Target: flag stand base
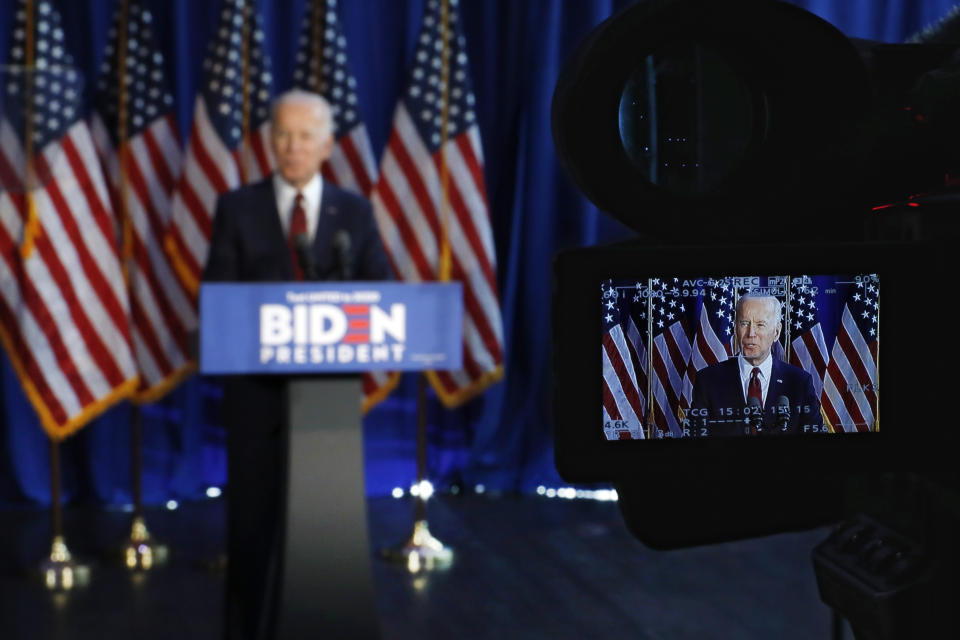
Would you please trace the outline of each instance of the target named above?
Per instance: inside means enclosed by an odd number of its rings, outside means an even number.
[[[123,547],[122,553],[125,566],[131,570],[148,571],[155,567],[166,563],[168,556],[168,546],[153,541],[142,516],[134,516],[130,536]]]
[[[452,564],[454,555],[452,550],[437,539],[431,534],[426,520],[417,520],[414,524],[413,534],[406,542],[398,547],[382,549],[381,554],[386,560],[392,563],[405,565],[410,573],[448,569]]]
[[[75,588],[88,586],[90,579],[90,571],[88,566],[74,562],[64,540],[63,536],[54,536],[49,557],[40,564],[40,573],[46,587],[52,591],[68,591]]]

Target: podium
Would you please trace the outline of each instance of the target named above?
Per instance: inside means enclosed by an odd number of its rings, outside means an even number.
[[[276,637],[286,640],[320,637],[379,638],[367,532],[361,413],[362,388],[360,372],[375,370],[407,371],[460,368],[462,356],[462,286],[458,283],[409,284],[356,282],[276,284],[203,284],[200,291],[200,372],[218,375],[273,375],[286,377],[283,413],[289,442],[285,507],[280,509],[285,521],[280,568]]]

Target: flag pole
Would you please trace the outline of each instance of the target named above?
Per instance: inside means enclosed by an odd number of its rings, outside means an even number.
[[[25,0],[25,67],[24,108],[25,112],[24,125],[24,155],[25,159],[24,186],[26,212],[20,249],[21,260],[26,260],[31,256],[35,245],[35,239],[39,231],[38,213],[32,191],[37,181],[34,166],[34,150],[33,99],[35,63],[35,0]]]
[[[34,167],[34,154],[33,99],[35,63],[35,14],[36,8],[34,0],[26,0],[24,4],[25,15],[24,134],[24,187],[26,210],[20,253],[21,259],[26,260],[31,256],[35,245],[35,239],[40,230],[38,216],[32,191],[36,182]],[[40,569],[45,585],[52,590],[69,590],[86,582],[85,576],[89,575],[86,567],[80,567],[74,562],[66,544],[62,524],[60,459],[59,443],[50,437],[51,543],[50,555],[41,562]]]
[[[242,68],[241,72],[242,84],[242,127],[240,173],[241,183],[247,183],[249,176],[253,174],[251,168],[252,160],[249,139],[251,132],[251,115],[252,107],[251,102],[250,62],[251,48],[250,43],[253,15],[249,2],[244,1],[243,7],[241,38]]]
[[[647,438],[652,439],[652,429],[654,425],[653,394],[653,313],[652,290],[653,284],[652,279],[648,279],[647,288],[647,315],[648,333],[647,356],[648,363],[647,376]]]
[[[68,591],[76,587],[86,586],[89,582],[89,567],[75,562],[66,544],[62,523],[61,474],[60,445],[58,441],[50,438],[50,472],[52,544],[49,556],[40,565],[41,576],[46,587],[50,590]]]
[[[325,46],[325,25],[327,4],[325,0],[315,0],[312,4],[312,18],[311,22],[313,55],[311,59],[312,66],[314,64],[313,73],[314,89],[317,94],[323,95],[323,58],[322,54]]]
[[[876,340],[877,345],[875,363],[874,386],[874,392],[876,399],[877,397],[875,412],[874,429],[875,432],[879,432],[879,411],[880,407],[879,396],[878,383],[880,379],[879,374],[879,359],[880,351],[879,347],[880,335],[880,331],[879,326],[880,322],[879,301],[879,284],[878,282],[877,302],[878,306],[876,315],[877,319]]]
[[[791,276],[787,275],[786,280],[785,305],[785,330],[784,334],[785,338],[785,362],[790,362],[791,346],[791,317],[792,313],[791,296]]]
[[[398,549],[384,549],[382,553],[387,560],[405,563],[411,573],[449,567],[453,560],[453,551],[432,535],[428,525],[426,503],[432,493],[432,488],[426,478],[427,436],[427,387],[428,381],[426,372],[421,372],[418,377],[417,463],[414,502],[414,520],[412,536]],[[446,148],[448,140],[449,102],[450,17],[449,0],[441,0],[441,37],[442,41],[441,62],[441,97],[442,123],[440,155],[441,207],[441,222],[439,280],[446,283],[451,277],[451,258],[448,234],[449,214],[449,172],[446,159]]]
[[[117,144],[120,182],[118,204],[122,234],[121,243],[121,267],[125,283],[129,291],[133,255],[133,227],[129,206],[129,94],[127,86],[127,71],[129,0],[121,0],[117,28]],[[133,514],[130,533],[123,545],[121,554],[126,567],[132,570],[136,569],[149,570],[166,558],[166,547],[153,542],[145,522],[142,499],[142,416],[140,404],[134,399],[131,403],[130,443],[131,487]]]

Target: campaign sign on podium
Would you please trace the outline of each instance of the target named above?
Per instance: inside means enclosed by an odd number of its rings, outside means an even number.
[[[361,415],[362,388],[359,373],[374,370],[442,370],[462,367],[463,296],[461,283],[297,282],[293,283],[204,283],[200,290],[200,371],[210,375],[272,374],[287,375],[284,417],[288,435],[287,493],[282,510],[286,512],[281,583],[275,637],[281,640],[321,637],[371,640],[379,637],[366,522]],[[228,563],[243,563],[243,558],[229,558]]]
[[[342,282],[336,283],[299,282],[295,283],[213,283],[201,285],[200,294],[200,371],[207,374],[260,374],[343,373],[379,370],[447,370],[460,368],[462,363],[462,285],[458,283],[421,283]]]

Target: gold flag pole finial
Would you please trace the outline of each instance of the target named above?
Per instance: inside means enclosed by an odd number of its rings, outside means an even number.
[[[39,218],[33,191],[36,181],[34,165],[34,154],[33,99],[34,80],[33,75],[35,59],[35,4],[33,0],[25,0],[25,87],[24,152],[25,160],[24,187],[26,210],[26,218],[24,222],[22,241],[20,247],[21,258],[25,260],[31,256],[35,246],[35,240],[40,231]]]

